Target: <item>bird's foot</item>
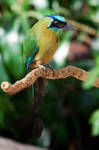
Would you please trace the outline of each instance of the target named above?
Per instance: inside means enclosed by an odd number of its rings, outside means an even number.
[[[49,64],[48,63],[48,67],[53,71],[53,75],[56,75],[54,68]]]
[[[42,65],[38,63],[36,63],[38,67],[45,70],[46,68]]]

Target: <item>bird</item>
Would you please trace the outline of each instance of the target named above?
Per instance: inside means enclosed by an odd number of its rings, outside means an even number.
[[[58,47],[60,39],[59,38],[59,31],[62,30],[74,30],[75,28],[74,26],[68,23],[67,22],[65,18],[61,16],[57,15],[46,15],[41,19],[30,29],[25,38],[23,46],[23,51],[24,61],[26,65],[26,67],[27,71],[32,63],[32,69],[34,69],[38,67],[40,68],[44,68],[43,64],[48,64],[52,58],[55,52]]]
[[[26,36],[24,40],[23,47],[23,53],[24,61],[26,65],[26,70],[31,69],[31,65],[32,67],[32,69],[39,68],[45,68],[44,65],[49,63],[51,60],[55,52],[58,47],[60,40],[59,35],[59,31],[62,30],[73,30],[76,28],[71,24],[69,24],[65,18],[61,16],[57,15],[47,14],[49,15],[46,15],[42,18],[36,23],[33,26],[29,31]],[[44,95],[39,91],[43,91],[40,89],[44,89],[41,87],[44,87],[44,83],[42,80],[42,78],[38,78],[35,83],[34,86],[34,96],[36,100],[37,104],[42,95]]]
[[[34,69],[39,67],[45,69],[44,65],[49,63],[58,47],[60,40],[59,35],[59,31],[62,30],[74,30],[75,28],[73,25],[69,24],[65,18],[61,16],[57,15],[47,14],[49,15],[46,15],[42,18],[36,23],[33,26],[28,32],[24,39],[23,46],[23,57],[26,68],[27,71],[31,69],[31,68]],[[39,115],[39,109],[41,108],[42,102],[42,98],[44,94],[45,90],[44,88],[45,86],[44,79],[40,77],[36,81],[32,86],[33,105],[33,115],[35,119],[34,120],[34,134],[36,131],[36,136],[38,132],[40,137],[43,127],[42,125],[42,130],[39,122],[40,122],[38,117]]]

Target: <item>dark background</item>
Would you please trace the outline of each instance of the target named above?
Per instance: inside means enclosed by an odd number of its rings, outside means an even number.
[[[94,35],[89,34],[82,29],[82,30],[77,29],[77,31],[71,31],[61,32],[61,41],[59,49],[58,48],[59,55],[56,53],[51,63],[54,68],[58,68],[63,67],[67,65],[73,65],[84,69],[90,72],[90,78],[84,83],[75,79],[71,77],[64,79],[53,80],[49,80],[48,86],[46,88],[46,94],[44,95],[42,108],[41,108],[39,113],[35,115],[33,111],[33,103],[31,93],[31,89],[29,88],[13,96],[11,96],[5,93],[0,89],[0,136],[11,138],[20,142],[31,144],[58,150],[58,149],[65,150],[63,149],[72,150],[98,150],[99,148],[99,104],[99,89],[91,86],[97,76],[99,75],[99,37]],[[95,29],[97,34],[99,27],[99,0],[39,0],[30,1],[26,0],[0,0],[0,82],[4,81],[8,81],[12,83],[21,78],[25,76],[25,69],[23,61],[22,53],[23,43],[24,38],[27,32],[32,25],[45,14],[59,14],[72,20],[76,23],[84,24]],[[39,138],[41,132],[43,127],[43,131],[41,137]]]

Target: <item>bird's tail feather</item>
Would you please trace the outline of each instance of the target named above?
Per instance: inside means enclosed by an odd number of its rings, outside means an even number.
[[[35,111],[37,111],[41,108],[42,104],[42,98],[45,92],[45,88],[46,84],[45,81],[46,79],[39,77],[41,78],[38,78],[34,84],[34,90],[33,88],[34,93],[33,91],[34,95],[34,107]]]

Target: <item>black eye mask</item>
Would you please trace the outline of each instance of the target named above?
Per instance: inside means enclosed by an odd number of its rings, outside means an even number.
[[[50,26],[51,27],[55,27],[60,29],[64,27],[64,25],[65,27],[67,23],[65,22],[60,21],[55,19]]]

